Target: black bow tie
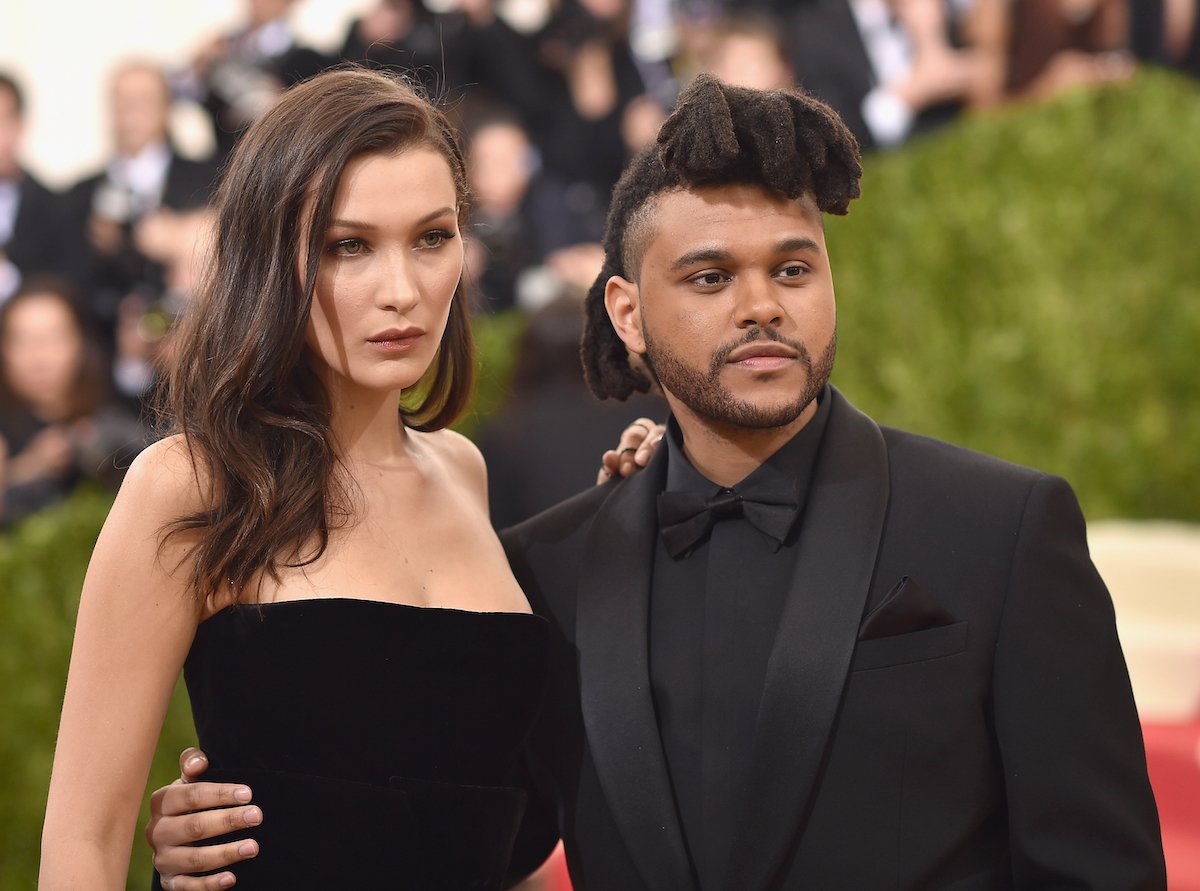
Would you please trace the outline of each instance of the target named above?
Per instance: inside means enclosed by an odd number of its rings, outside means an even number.
[[[658,498],[658,513],[660,532],[664,544],[672,557],[677,557],[703,539],[715,523],[724,519],[743,516],[756,528],[774,540],[777,546],[783,542],[795,521],[799,508],[794,499],[755,496],[745,497],[729,489],[722,489],[709,499],[693,492],[671,491],[661,493]]]

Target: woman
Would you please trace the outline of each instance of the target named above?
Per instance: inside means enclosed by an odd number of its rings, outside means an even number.
[[[13,523],[64,498],[84,479],[96,479],[116,486],[121,470],[145,443],[147,433],[134,416],[109,399],[108,370],[98,345],[89,337],[84,318],[67,284],[57,279],[44,277],[30,279],[0,310],[0,523]]]
[[[500,887],[523,801],[509,780],[543,685],[545,624],[531,614],[488,522],[483,461],[467,440],[445,429],[469,397],[472,364],[467,313],[460,289],[466,197],[463,155],[444,117],[404,85],[377,72],[329,72],[293,89],[249,130],[234,152],[222,185],[210,279],[180,330],[165,397],[176,433],[148,449],[132,466],[95,549],[83,590],[43,838],[41,888],[123,888],[136,814],[163,714],[180,666],[184,664],[199,736],[217,776],[250,784],[272,822],[257,858],[238,870],[239,887],[354,887],[390,875],[402,887]],[[98,785],[87,778],[98,756],[109,768]],[[316,826],[306,815],[337,814]]]

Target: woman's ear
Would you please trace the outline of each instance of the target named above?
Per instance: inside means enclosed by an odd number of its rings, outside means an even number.
[[[618,275],[608,278],[605,288],[605,306],[615,331],[631,352],[640,356],[646,353],[645,339],[642,330],[640,306],[640,291],[638,285]]]

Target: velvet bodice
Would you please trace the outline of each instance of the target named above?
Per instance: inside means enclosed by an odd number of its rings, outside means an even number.
[[[205,779],[247,783],[264,813],[263,824],[247,834],[260,841],[260,856],[234,868],[239,888],[347,887],[369,879],[388,888],[499,888],[524,804],[524,792],[510,785],[524,741],[540,706],[545,674],[547,624],[537,616],[513,613],[481,613],[348,599],[321,599],[228,607],[200,624],[184,668],[199,740],[212,765]]]

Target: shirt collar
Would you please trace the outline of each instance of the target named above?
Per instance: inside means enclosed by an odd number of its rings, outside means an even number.
[[[7,244],[11,237],[15,228],[15,222],[20,202],[20,189],[17,182],[9,180],[0,180],[0,246]]]
[[[817,396],[818,408],[814,417],[777,451],[743,480],[731,487],[732,491],[744,495],[754,491],[779,491],[781,487],[795,492],[798,506],[803,509],[810,480],[829,415],[830,389],[828,383]],[[665,491],[690,491],[708,498],[723,488],[705,477],[690,463],[683,450],[683,436],[675,417],[668,420],[665,442],[668,452]]]
[[[171,150],[165,142],[159,141],[148,145],[137,154],[132,156],[118,156],[108,168],[109,179],[128,188],[143,199],[157,202],[164,187],[171,161]]]

